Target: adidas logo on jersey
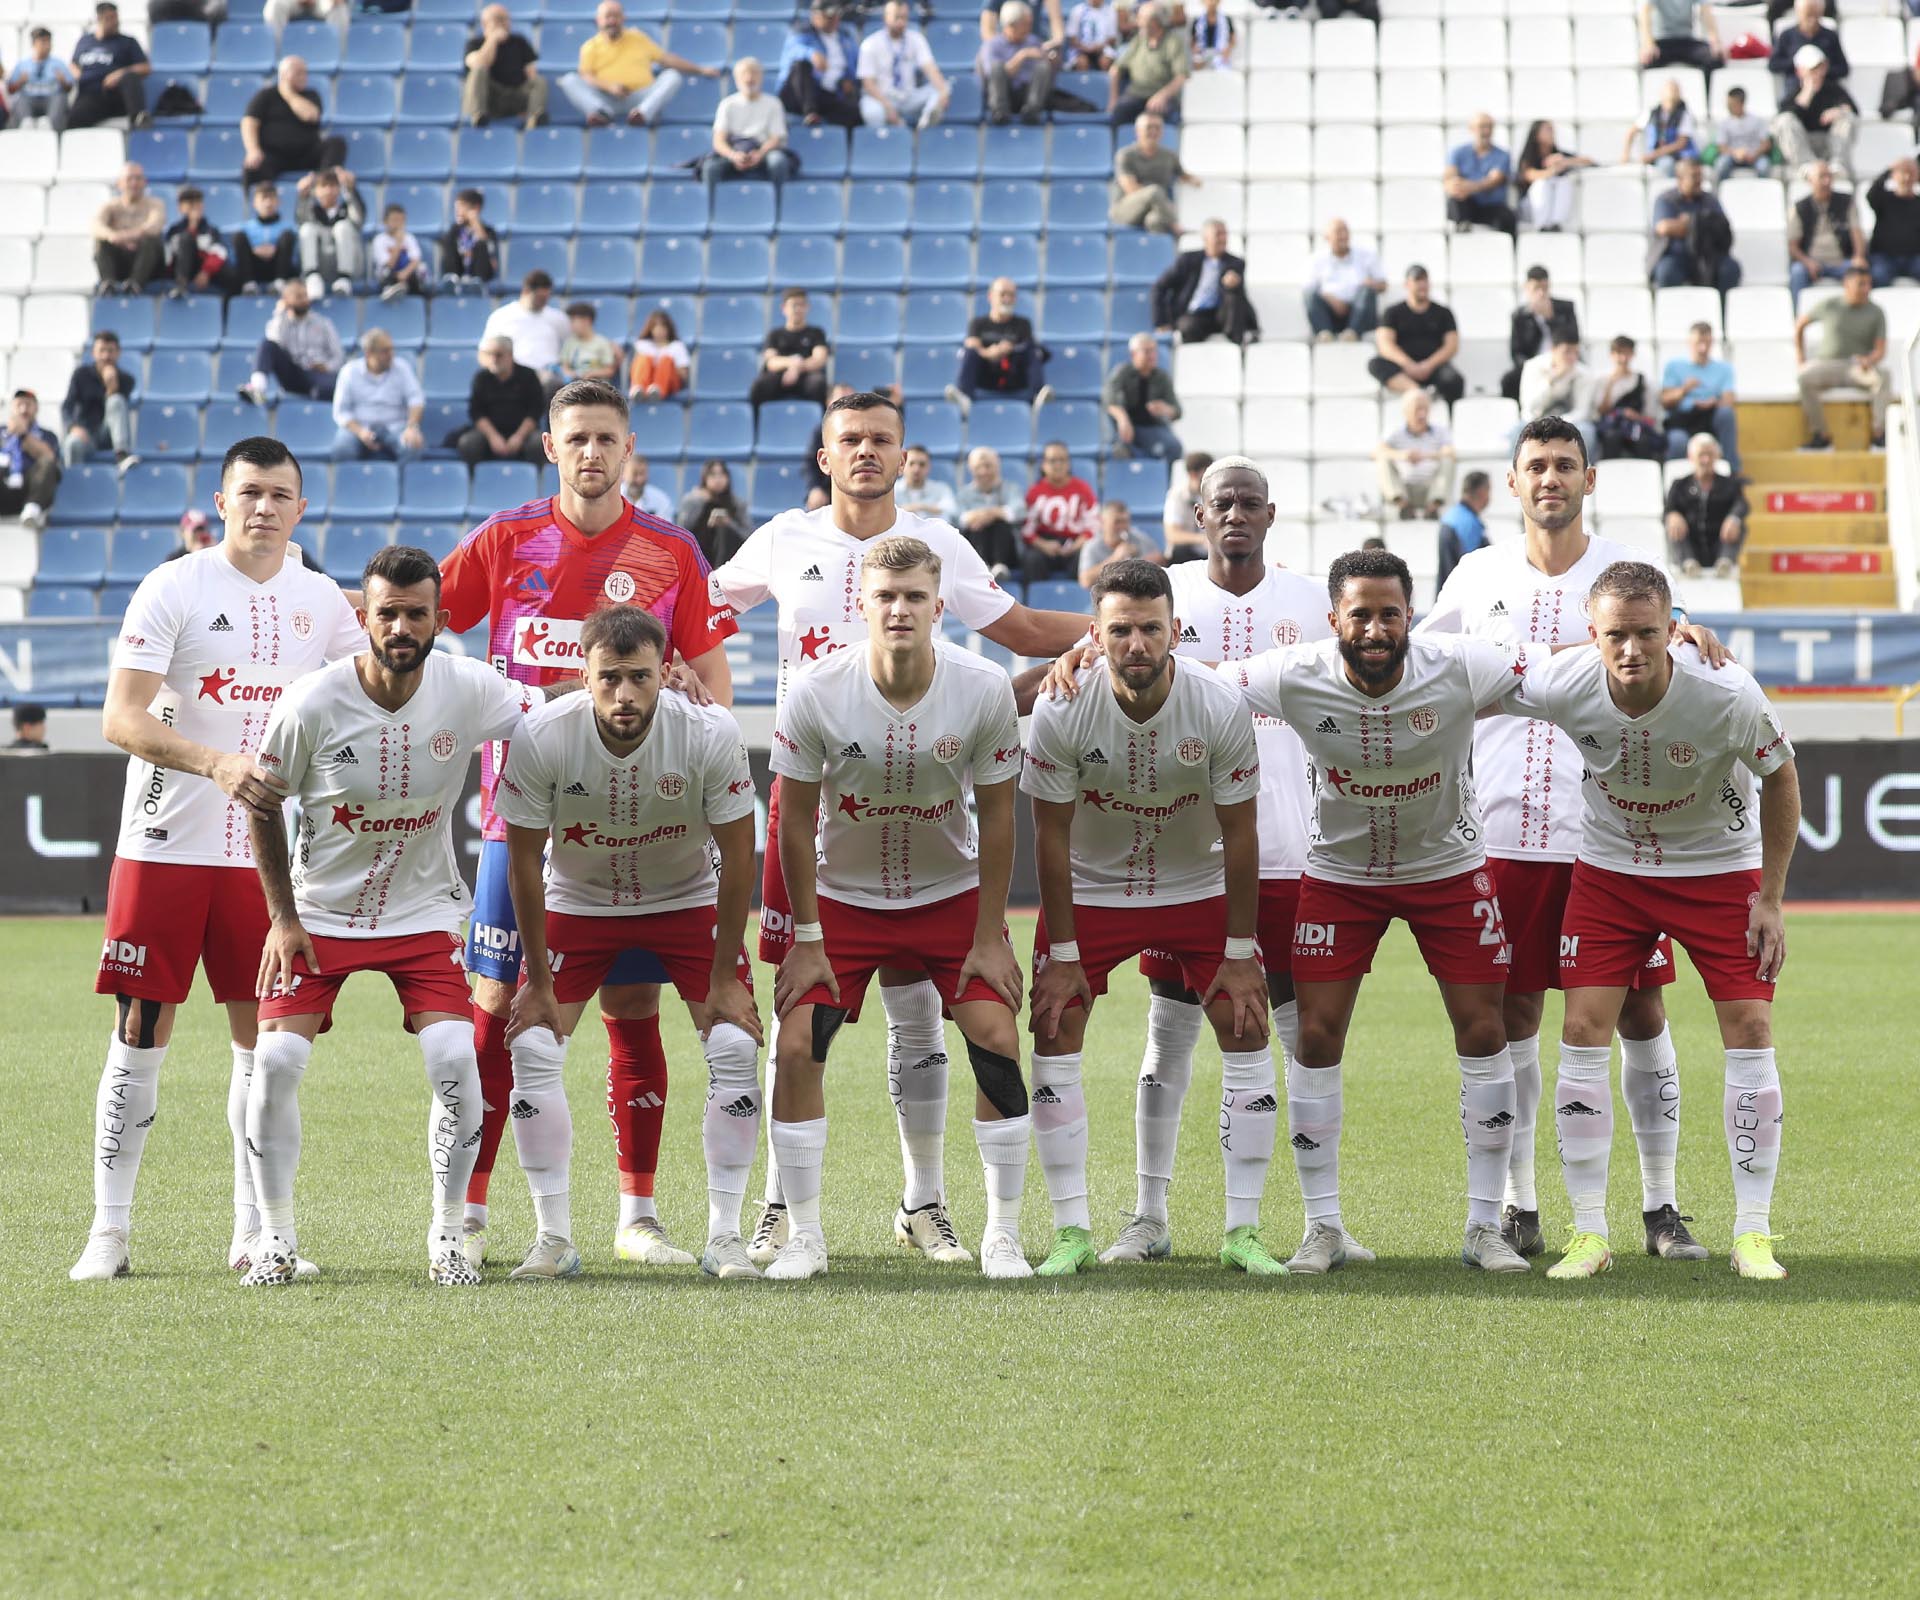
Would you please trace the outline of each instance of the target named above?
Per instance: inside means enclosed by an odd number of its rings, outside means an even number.
[[[1334,734],[1340,731],[1337,721],[1330,715],[1321,720],[1316,726],[1316,731],[1325,734]]]
[[[330,758],[324,758],[315,765],[330,765],[339,766],[353,764],[357,764],[357,757],[350,745],[345,745]]]
[[[1489,618],[1499,617],[1503,618],[1509,615],[1508,610],[1503,600],[1496,599],[1487,614]]]
[[[525,1098],[512,1103],[510,1107],[510,1114],[513,1118],[522,1120],[539,1115],[538,1108],[534,1107]]]
[[[1278,1108],[1275,1096],[1269,1093],[1257,1097],[1240,1108],[1244,1113],[1267,1114],[1275,1113]]]
[[[577,780],[567,785],[563,792],[569,796],[580,797],[587,797],[589,792],[585,786]]]
[[[1601,1115],[1599,1111],[1575,1099],[1558,1108],[1558,1115],[1565,1116],[1574,1116],[1597,1117]]]
[[[641,1095],[626,1102],[627,1106],[631,1108],[648,1109],[661,1109],[664,1105],[664,1100],[656,1093],[652,1091],[645,1091]]]
[[[1602,748],[1600,741],[1593,734],[1585,734],[1580,737],[1578,742],[1581,746],[1598,751]]]
[[[233,626],[225,614],[221,612],[209,625],[209,632],[218,633],[230,633],[234,631]]]
[[[743,1095],[723,1108],[725,1114],[735,1118],[750,1118],[756,1114],[758,1108],[752,1096]]]
[[[1108,764],[1108,759],[1100,747],[1095,747],[1082,755],[1081,760],[1082,765],[1101,764]]]
[[[1034,1090],[1031,1097],[1034,1104],[1039,1105],[1057,1106],[1061,1103],[1061,1099],[1051,1085],[1042,1085]]]
[[[800,574],[800,581],[824,581],[823,574],[819,566],[815,564],[810,566]]]
[[[1188,624],[1183,628],[1180,643],[1198,643],[1200,638],[1198,631],[1192,624]]]
[[[1506,1127],[1513,1123],[1515,1119],[1512,1113],[1502,1111],[1487,1119],[1479,1119],[1479,1125],[1487,1129],[1492,1130]]]
[[[1303,1133],[1295,1133],[1290,1142],[1294,1148],[1305,1151],[1320,1149],[1320,1143],[1311,1139]]]
[[[864,751],[856,741],[843,747],[840,753],[843,758],[852,759],[866,759]]]

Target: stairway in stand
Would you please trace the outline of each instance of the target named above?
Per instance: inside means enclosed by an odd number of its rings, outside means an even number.
[[[1740,565],[1742,603],[1748,609],[1892,608],[1897,604],[1896,583],[1887,527],[1885,454],[1871,449],[1871,413],[1866,402],[1829,400],[1825,409],[1835,448],[1818,452],[1799,449],[1804,425],[1797,402],[1740,402],[1739,425],[1750,512],[1747,540]]]

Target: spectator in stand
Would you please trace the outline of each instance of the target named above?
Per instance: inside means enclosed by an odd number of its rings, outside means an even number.
[[[560,348],[572,330],[562,310],[550,304],[554,281],[545,271],[537,269],[524,276],[520,297],[493,310],[485,324],[484,337],[504,336],[517,362],[533,369],[551,394],[562,385],[558,369]]]
[[[1152,314],[1157,328],[1177,330],[1182,343],[1199,343],[1220,332],[1230,343],[1244,347],[1258,337],[1258,321],[1245,289],[1245,259],[1227,252],[1228,232],[1225,221],[1211,218],[1201,226],[1202,249],[1180,253],[1155,283],[1152,293]]]
[[[1027,3],[1027,0],[984,0],[979,16],[980,37],[983,41],[995,37],[1003,24],[1008,6],[1015,3]],[[1062,14],[1062,0],[1043,0],[1048,23],[1048,42],[1063,41],[1067,33]],[[1124,9],[1127,0],[1121,0],[1116,10]]]
[[[764,341],[761,367],[747,395],[754,408],[775,400],[805,400],[824,405],[826,398],[826,370],[832,352],[824,330],[808,321],[810,302],[806,290],[797,286],[788,288],[782,295],[783,324],[771,330]]]
[[[479,31],[467,39],[461,115],[478,127],[496,118],[521,120],[527,130],[545,121],[550,87],[538,69],[538,51],[526,35],[515,30],[508,7],[498,3],[485,6],[479,14]]]
[[[1126,48],[1138,33],[1138,21],[1135,13],[1134,0],[1112,0],[1115,29],[1115,55]]]
[[[1328,223],[1325,234],[1326,248],[1316,253],[1311,263],[1303,293],[1307,319],[1317,341],[1326,342],[1339,338],[1350,342],[1373,332],[1378,323],[1378,295],[1388,287],[1379,258],[1371,248],[1352,246],[1349,225],[1338,216]]]
[[[1783,108],[1796,94],[1803,69],[1800,52],[1809,46],[1819,50],[1827,60],[1829,80],[1838,84],[1850,75],[1850,66],[1838,28],[1823,19],[1822,0],[1793,0],[1794,21],[1775,34],[1768,65],[1775,78],[1778,102]]]
[[[1447,427],[1431,421],[1432,401],[1424,389],[1409,389],[1402,397],[1402,422],[1375,447],[1374,455],[1383,502],[1404,520],[1415,520],[1444,505],[1452,489],[1457,454]]]
[[[1795,171],[1818,159],[1825,159],[1852,184],[1851,157],[1859,108],[1831,72],[1828,57],[1815,45],[1804,45],[1793,59],[1799,74],[1798,88],[1791,98],[1784,100],[1772,126],[1773,136],[1788,171]]]
[[[1177,117],[1181,106],[1181,95],[1192,69],[1184,33],[1167,26],[1161,0],[1149,0],[1137,8],[1138,33],[1118,55],[1109,71],[1109,120],[1117,127],[1132,123],[1144,112],[1152,112],[1164,117]]]
[[[1022,569],[1026,583],[1057,578],[1075,579],[1080,549],[1095,532],[1098,502],[1091,487],[1074,473],[1066,444],[1052,440],[1042,449],[1040,478],[1027,490]]]
[[[1695,67],[1708,74],[1725,59],[1711,6],[1699,0],[1647,0],[1639,9],[1641,49],[1639,65],[1644,69],[1682,64]]]
[[[1520,219],[1543,232],[1561,232],[1572,222],[1576,193],[1573,172],[1596,165],[1591,158],[1560,150],[1553,122],[1542,119],[1531,124],[1517,162],[1516,193]]]
[[[1875,220],[1868,253],[1873,285],[1878,288],[1888,287],[1898,278],[1920,278],[1920,162],[1910,155],[1896,159],[1869,187],[1868,203]]]
[[[811,430],[809,442],[800,462],[802,480],[806,487],[805,509],[814,510],[829,503],[831,485],[828,476],[819,465],[819,457],[824,445],[824,413]],[[856,392],[850,384],[836,383],[828,391],[826,398],[827,405]]]
[[[449,441],[469,467],[491,460],[506,461],[520,460],[538,466],[546,462],[542,436],[547,401],[539,373],[516,362],[511,338],[492,332],[481,340],[478,351],[479,365],[469,388],[469,425]]]
[[[148,191],[144,169],[136,162],[125,163],[116,187],[116,197],[105,202],[96,213],[92,227],[100,294],[142,294],[164,262],[165,205]]]
[[[1866,267],[1849,267],[1840,296],[1823,299],[1811,311],[1800,314],[1794,326],[1795,353],[1800,366],[1798,384],[1811,449],[1830,448],[1822,400],[1825,390],[1856,387],[1870,396],[1874,444],[1883,445],[1890,387],[1884,365],[1888,345],[1884,312],[1871,301],[1871,274]]]
[[[429,270],[424,249],[418,239],[408,228],[405,208],[397,202],[390,202],[383,210],[383,229],[374,239],[372,247],[372,275],[383,301],[390,301],[409,293],[425,296],[430,292]]]
[[[78,81],[68,64],[52,56],[52,32],[42,25],[31,29],[28,55],[22,58],[5,80],[6,93],[11,102],[9,127],[22,128],[41,118],[57,133],[66,129],[69,112],[69,99]]]
[[[1727,91],[1725,116],[1715,128],[1713,143],[1704,154],[1713,161],[1716,188],[1737,171],[1750,171],[1757,177],[1766,178],[1772,170],[1772,138],[1764,119],[1747,111],[1747,98],[1745,89],[1735,86]]]
[[[788,129],[786,109],[778,97],[765,93],[763,63],[750,55],[733,64],[736,93],[723,98],[716,110],[712,133],[712,149],[699,164],[711,208],[719,183],[734,179],[767,179],[778,189],[793,175],[793,157],[786,148]]]
[[[1663,430],[1648,406],[1648,381],[1635,364],[1636,344],[1629,336],[1619,335],[1610,342],[1610,368],[1596,380],[1593,405],[1599,442],[1598,460],[1629,458],[1665,461],[1666,453]]]
[[[714,457],[704,462],[698,484],[682,498],[675,521],[695,537],[710,565],[717,567],[729,560],[745,541],[751,530],[748,508],[734,492],[730,469],[724,461]]]
[[[1032,9],[1021,0],[1010,0],[1001,12],[1001,28],[984,40],[976,56],[976,72],[982,84],[987,122],[1002,126],[1011,119],[1017,98],[1022,122],[1038,125],[1046,116],[1062,49],[1034,38]]]
[[[95,334],[91,345],[92,362],[76,365],[60,412],[66,432],[63,448],[64,464],[69,467],[84,463],[101,450],[111,450],[123,471],[138,459],[132,455],[132,418],[130,408],[137,395],[137,376],[121,364],[121,345],[115,332],[103,330]]]
[[[188,508],[180,517],[179,526],[181,538],[178,546],[167,554],[166,561],[176,560],[213,546],[219,541],[208,513],[198,508]]]
[[[1128,359],[1111,370],[1103,385],[1104,435],[1110,452],[1118,458],[1145,457],[1165,461],[1177,460],[1184,448],[1170,424],[1182,414],[1170,375],[1159,365],[1157,341],[1151,332],[1134,333],[1128,344]]]
[[[564,381],[593,380],[608,383],[614,383],[620,364],[620,352],[613,342],[597,331],[597,309],[591,301],[579,300],[565,307],[570,329],[569,337],[562,344],[559,356],[559,369]]]
[[[931,477],[932,456],[924,445],[914,444],[907,447],[902,475],[894,483],[894,499],[897,508],[916,514],[937,518],[948,523],[954,522],[958,514],[956,497],[953,485]]]
[[[1698,578],[1708,568],[1720,579],[1733,575],[1746,534],[1745,520],[1749,513],[1743,482],[1735,471],[1719,472],[1720,452],[1712,435],[1704,433],[1692,437],[1685,450],[1690,472],[1672,481],[1666,496],[1664,515],[1670,563],[1683,577]]]
[[[1699,155],[1694,118],[1684,102],[1680,85],[1676,79],[1667,79],[1662,86],[1659,101],[1642,122],[1627,133],[1621,160],[1623,164],[1650,167],[1662,177],[1672,176],[1678,160]]]
[[[1198,187],[1201,181],[1187,173],[1175,152],[1163,144],[1164,120],[1158,113],[1144,112],[1135,121],[1135,141],[1116,150],[1114,161],[1115,176],[1110,191],[1109,221],[1118,226],[1140,228],[1148,232],[1178,233],[1178,212],[1174,192],[1178,184]]]
[[[281,217],[278,187],[270,178],[257,182],[252,189],[252,214],[231,237],[229,284],[241,292],[256,293],[270,285],[276,290],[297,275],[297,243],[294,229]]]
[[[1141,541],[1133,526],[1129,509],[1121,500],[1109,500],[1100,506],[1097,533],[1081,545],[1077,565],[1077,579],[1082,588],[1090,588],[1105,567],[1115,561],[1130,559],[1143,559],[1160,564],[1157,551]]]
[[[1066,54],[1064,64],[1069,70],[1106,72],[1116,56],[1118,39],[1115,9],[1107,0],[1079,0],[1068,16],[1065,27]]]
[[[45,706],[30,702],[22,702],[15,705],[12,712],[14,739],[6,748],[6,754],[29,755],[48,753],[50,747],[46,738],[48,714]]]
[[[1020,537],[1026,513],[1026,486],[1005,476],[998,452],[987,446],[976,446],[967,456],[968,477],[956,491],[957,527],[997,580],[1006,578],[1020,561]]]
[[[559,89],[583,114],[589,127],[605,126],[622,117],[630,126],[654,126],[689,74],[709,78],[721,76],[718,68],[701,66],[663,49],[646,31],[625,26],[625,14],[619,0],[602,0],[595,11],[596,32],[580,45],[577,70],[560,78]]]
[[[1044,382],[1046,351],[1036,343],[1031,321],[1017,312],[1018,289],[1012,278],[995,278],[988,289],[988,311],[970,321],[962,348],[958,379],[944,391],[947,399],[968,415],[974,398],[983,390],[992,398],[1030,401],[1036,408],[1052,397],[1052,391]]]
[[[674,504],[668,491],[650,480],[650,464],[647,457],[636,452],[629,456],[622,477],[622,491],[628,502],[647,513],[668,521],[673,521]]]
[[[334,461],[381,459],[405,462],[416,459],[426,446],[421,427],[425,403],[424,393],[410,361],[396,355],[390,334],[377,327],[368,329],[360,339],[361,356],[345,363],[340,372],[333,397],[332,415],[338,429],[331,453]]]
[[[1580,342],[1563,331],[1556,333],[1552,346],[1529,360],[1522,369],[1519,400],[1519,420],[1514,437],[1527,422],[1549,415],[1557,416],[1574,425],[1582,435],[1589,458],[1598,457],[1598,436],[1593,406],[1597,386],[1595,374],[1582,362]]]
[[[1368,373],[1387,390],[1398,394],[1412,388],[1429,388],[1451,406],[1464,394],[1464,378],[1451,364],[1460,344],[1456,321],[1448,308],[1432,299],[1429,275],[1422,265],[1409,266],[1405,279],[1405,298],[1387,309],[1375,331],[1376,355],[1368,363]]]
[[[268,403],[268,379],[276,380],[283,394],[325,401],[332,400],[344,355],[341,339],[333,323],[323,314],[313,310],[306,284],[295,276],[281,285],[278,305],[254,354],[254,369],[249,379],[236,390],[240,399],[261,407]]]
[[[125,116],[135,128],[147,122],[146,81],[152,66],[139,42],[120,31],[118,7],[106,0],[95,7],[95,21],[91,33],[82,36],[70,58],[76,83],[67,116],[67,126],[76,129],[89,128],[116,117]]]
[[[866,37],[860,44],[857,67],[861,88],[860,111],[863,121],[870,127],[907,126],[924,129],[939,121],[950,101],[951,87],[935,61],[923,32],[908,26],[909,8],[906,0],[886,0],[882,28]]]
[[[231,253],[227,242],[206,217],[204,193],[195,185],[183,185],[176,192],[175,203],[180,215],[163,237],[164,260],[174,283],[168,292],[170,298],[181,298],[190,293],[214,290],[224,281]]]
[[[1687,452],[1692,437],[1704,434],[1714,439],[1734,472],[1740,469],[1734,368],[1730,364],[1713,356],[1714,333],[1711,324],[1701,320],[1689,328],[1687,358],[1670,358],[1662,373],[1659,399],[1666,416],[1667,459],[1676,459]]]
[[[1378,26],[1381,20],[1378,0],[1318,0],[1318,15],[1323,20],[1346,18],[1368,21]]]
[[[1163,510],[1163,534],[1167,545],[1166,558],[1168,564],[1207,557],[1208,548],[1195,511],[1205,474],[1214,458],[1205,452],[1193,451],[1184,457],[1184,479],[1170,486]]]
[[[0,433],[0,518],[17,516],[28,530],[38,533],[45,527],[47,510],[53,503],[62,473],[59,442],[51,432],[37,423],[38,401],[34,392],[23,388],[14,390],[4,431]]]
[[[1794,305],[1811,282],[1840,279],[1851,266],[1868,266],[1867,234],[1858,221],[1851,192],[1836,189],[1832,165],[1825,161],[1814,161],[1804,172],[1810,189],[1788,210],[1787,241],[1790,258],[1789,283]]]
[[[1513,175],[1510,154],[1493,143],[1494,121],[1489,112],[1476,113],[1470,123],[1471,139],[1452,150],[1443,174],[1443,186],[1447,199],[1447,214],[1457,231],[1467,231],[1477,225],[1517,234],[1517,215],[1508,201],[1508,190]]]
[[[1491,498],[1491,478],[1485,471],[1473,470],[1463,476],[1459,499],[1439,518],[1436,592],[1445,582],[1462,557],[1485,544],[1487,540],[1483,515]]]
[[[1655,287],[1691,285],[1717,287],[1723,295],[1741,282],[1741,265],[1732,255],[1733,237],[1731,226],[1716,199],[1704,187],[1704,169],[1696,158],[1686,158],[1677,164],[1675,187],[1662,193],[1654,202],[1649,253],[1650,274]]]
[[[335,167],[315,173],[310,188],[298,199],[296,210],[300,266],[314,300],[323,298],[330,284],[335,295],[351,295],[356,281],[365,271],[365,251],[362,233],[366,209],[351,175]]]
[[[679,337],[671,315],[663,308],[657,307],[648,314],[635,345],[628,376],[629,399],[638,402],[650,402],[668,399],[686,388],[690,364],[690,353]]]
[[[441,240],[441,272],[451,286],[462,290],[480,288],[498,278],[499,245],[496,232],[484,218],[485,193],[477,189],[463,189],[454,196],[454,219]]]
[[[814,0],[804,22],[796,19],[782,50],[778,95],[787,111],[810,126],[826,123],[849,128],[860,125],[858,62],[860,43],[857,29],[843,20],[839,8],[822,0]]]
[[[1203,0],[1202,12],[1192,19],[1188,27],[1189,55],[1194,71],[1231,69],[1237,37],[1233,22],[1221,12],[1220,0]]]
[[[264,0],[263,19],[273,30],[277,49],[284,28],[288,22],[296,20],[325,20],[336,30],[343,53],[346,47],[349,29],[354,8],[352,0]]]
[[[1501,394],[1508,399],[1518,400],[1521,369],[1525,363],[1550,345],[1557,333],[1564,333],[1578,343],[1580,337],[1577,313],[1573,301],[1554,298],[1549,273],[1544,266],[1536,265],[1528,269],[1524,282],[1523,301],[1512,314],[1509,338],[1510,368],[1501,380]]]
[[[344,166],[346,140],[322,132],[323,105],[319,92],[308,84],[307,64],[299,55],[280,58],[275,82],[259,90],[247,104],[239,124],[243,148],[242,185],[275,178],[288,171],[311,173],[319,169]],[[309,186],[303,179],[302,192]]]

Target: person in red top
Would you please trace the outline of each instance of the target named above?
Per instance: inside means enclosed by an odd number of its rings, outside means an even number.
[[[1073,474],[1069,450],[1063,442],[1051,441],[1042,449],[1041,476],[1027,492],[1028,513],[1024,531],[1024,577],[1028,583],[1056,578],[1077,581],[1079,551],[1097,527],[1098,501],[1091,486]]]
[[[595,380],[562,387],[551,403],[544,445],[561,478],[558,494],[498,513],[472,530],[442,565],[444,603],[455,633],[487,621],[489,660],[507,677],[544,686],[579,675],[581,626],[590,612],[609,601],[642,605],[664,624],[673,650],[710,699],[730,705],[733,691],[723,641],[737,631],[730,608],[709,598],[708,564],[692,534],[627,502],[619,487],[633,445],[627,400],[617,389]],[[652,1190],[668,1080],[658,1021],[659,985],[667,976],[652,957],[636,951],[617,960],[599,998],[610,1041],[609,1112],[615,1131],[622,1192],[617,1251],[625,1259],[686,1264],[694,1258],[667,1245],[654,1211]],[[474,1015],[485,1122],[466,1207],[466,1244],[474,1264],[485,1258],[488,1182],[507,1114],[513,1076],[505,1029],[520,967],[519,940],[510,897],[505,829],[491,802],[505,756],[505,745],[488,745],[482,753],[483,840],[468,938],[467,966],[475,976]]]

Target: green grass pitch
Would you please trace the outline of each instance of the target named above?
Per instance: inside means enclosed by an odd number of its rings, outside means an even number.
[[[1920,1440],[1913,1136],[1912,922],[1885,917],[1795,916],[1777,1029],[1789,1117],[1775,1218],[1792,1278],[1772,1287],[1736,1281],[1726,1264],[1731,1205],[1712,1017],[1690,969],[1670,992],[1684,1085],[1680,1196],[1715,1258],[1671,1266],[1640,1254],[1636,1162],[1623,1113],[1613,1161],[1614,1273],[1581,1286],[1481,1278],[1458,1264],[1464,1175],[1455,1069],[1436,994],[1398,933],[1364,992],[1348,1057],[1344,1179],[1349,1223],[1382,1260],[1323,1279],[1251,1284],[1218,1268],[1217,1053],[1201,1049],[1173,1194],[1175,1259],[1059,1285],[999,1285],[905,1257],[889,1234],[899,1172],[876,1006],[839,1040],[830,1074],[829,1277],[789,1288],[622,1267],[611,1256],[613,1169],[604,1109],[605,1034],[589,1016],[569,1063],[577,1132],[575,1215],[588,1273],[570,1284],[508,1284],[531,1214],[509,1142],[496,1179],[493,1276],[478,1292],[436,1292],[425,1283],[424,1082],[384,983],[356,978],[306,1080],[301,1239],[324,1278],[278,1293],[243,1292],[223,1265],[230,1220],[222,1018],[200,992],[177,1031],[142,1179],[130,1281],[68,1284],[89,1216],[88,1126],[110,1006],[88,993],[99,926],[83,919],[0,923],[7,979],[0,1142],[0,1591],[8,1595],[1406,1595],[1511,1596],[1910,1595],[1920,1589]],[[1106,1243],[1133,1195],[1131,1114],[1146,991],[1131,973],[1096,1011],[1087,1050],[1096,1235]],[[670,1230],[696,1249],[705,1211],[698,1128],[704,1076],[683,1012],[668,1013],[673,1079],[659,1198]],[[955,1220],[977,1242],[984,1205],[959,1062],[946,1169]],[[1268,1192],[1267,1233],[1283,1249],[1299,1234],[1298,1194],[1283,1143]],[[1541,1194],[1551,1227],[1567,1219],[1549,1127],[1541,1129]],[[1028,1253],[1042,1253],[1050,1219],[1036,1162],[1023,1215]]]

